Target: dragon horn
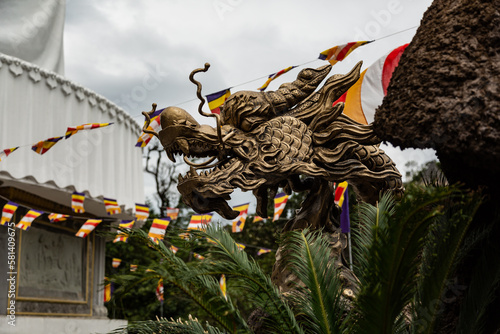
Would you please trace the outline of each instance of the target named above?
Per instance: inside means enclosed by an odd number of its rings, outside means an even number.
[[[274,107],[276,114],[282,114],[306,98],[312,93],[313,93],[323,79],[327,76],[333,66],[329,64],[316,69],[306,68],[299,72],[296,80],[290,83],[282,84],[277,91],[271,92],[264,92],[266,98]]]

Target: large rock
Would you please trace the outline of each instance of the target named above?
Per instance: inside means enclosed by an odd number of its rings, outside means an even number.
[[[374,126],[375,131],[380,138],[402,148],[434,148],[450,181],[463,181],[469,184],[497,184],[500,173],[500,114],[499,109],[500,91],[499,87],[500,75],[500,0],[435,0],[424,15],[421,25],[412,41],[405,51],[394,73],[385,98],[375,115]]]

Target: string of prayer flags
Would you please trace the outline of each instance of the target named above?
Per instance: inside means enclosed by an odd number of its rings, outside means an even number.
[[[67,220],[68,217],[71,217],[68,215],[56,213],[50,213],[48,216],[48,218],[51,223],[55,223]]]
[[[1,160],[7,157],[13,152],[19,148],[20,147],[13,147],[15,148],[5,149],[1,151],[0,152],[0,161],[3,161]]]
[[[241,232],[243,230],[248,213],[249,203],[248,203],[233,207],[233,210],[238,211],[240,212],[238,217],[232,222],[232,232],[235,233]]]
[[[172,245],[171,244],[170,248],[173,253],[176,254],[178,250],[178,248]]]
[[[223,297],[227,300],[227,291],[226,278],[224,274],[222,274],[220,278],[220,279],[219,283],[220,287]]]
[[[135,216],[138,221],[142,221],[146,220],[149,216],[149,208],[147,205],[141,204],[137,204],[136,202],[135,209]]]
[[[192,215],[192,216],[187,228],[189,230],[202,230],[206,229],[206,227],[210,222],[212,218],[213,214],[214,213],[206,213],[204,214],[198,214]]]
[[[357,48],[363,45],[373,42],[374,41],[360,41],[356,42],[351,42],[346,44],[335,46],[320,53],[318,58],[322,60],[326,60],[330,62],[331,65],[333,65],[340,61],[344,60],[349,54]]]
[[[238,248],[238,249],[242,250],[246,248],[246,246],[245,245],[240,243],[236,243],[236,244]]]
[[[344,199],[344,194],[347,189],[348,184],[347,181],[345,181],[338,184],[335,190],[334,201],[335,204],[341,207],[342,207]]]
[[[32,150],[41,155],[45,154],[48,150],[54,146],[57,142],[63,138],[63,136],[59,136],[61,137],[56,137],[50,138],[44,141],[40,141],[32,146]]]
[[[8,225],[8,224],[13,216],[19,205],[13,202],[9,201],[9,202],[5,204],[2,211],[2,215],[0,223],[4,226]]]
[[[220,108],[227,99],[231,94],[230,89],[225,89],[223,90],[212,94],[206,95],[206,97],[210,111],[215,114],[220,114]]]
[[[163,279],[160,279],[157,285],[155,293],[158,300],[158,302],[159,300],[162,304],[164,300],[164,290]]]
[[[130,230],[136,221],[132,220],[122,220],[120,224],[119,225],[119,229],[123,229],[118,231],[113,243],[122,242],[127,242],[129,237],[128,233],[122,230]]]
[[[161,110],[156,110],[150,117],[150,123],[148,127],[147,128],[148,131],[152,131],[157,132],[161,128],[160,117],[161,112],[165,109],[159,109]],[[147,133],[143,131],[138,139],[136,145],[134,146],[139,147],[144,147],[149,143],[153,136],[153,134]]]
[[[138,266],[139,265],[134,264],[130,264],[130,271],[135,272],[137,270]]]
[[[284,193],[280,193],[274,197],[274,214],[273,221],[274,221],[278,220],[283,212],[286,205],[289,196]]]
[[[112,261],[112,267],[114,268],[118,268],[122,261],[121,259],[117,258],[113,258]]]
[[[114,289],[113,284],[114,283],[110,282],[106,284],[105,283],[104,292],[104,302],[109,302],[111,299],[112,294]],[[105,280],[107,279],[105,276]]]
[[[85,211],[83,204],[85,199],[85,195],[84,193],[80,193],[75,191],[72,195],[72,201],[71,206],[74,212],[77,213],[84,213]]]
[[[173,208],[167,207],[165,211],[165,215],[166,217],[170,217],[171,221],[176,220],[178,216],[179,212],[179,208]]]
[[[156,243],[157,244],[164,238],[165,232],[170,222],[170,218],[166,218],[162,219],[158,218],[155,218],[150,228],[148,235],[152,241]]]
[[[283,69],[276,73],[270,74],[267,80],[258,90],[263,91],[269,86],[270,82],[277,78],[283,74],[286,73],[296,67],[298,66],[291,66],[284,69]]]
[[[89,124],[85,124],[77,126],[72,126],[68,127],[65,135],[65,139],[67,139],[81,130],[89,130],[97,128],[109,126],[110,125],[114,123],[87,123]]]
[[[94,219],[88,219],[81,227],[77,233],[76,234],[77,237],[85,238],[89,234],[102,222],[102,220]]]
[[[253,223],[260,222],[258,221],[262,221],[265,220],[261,217],[257,215],[255,215],[253,219]]]
[[[40,216],[44,212],[32,209],[28,211],[28,212],[20,221],[16,226],[18,228],[26,231],[30,228],[33,221]]]
[[[105,206],[106,211],[108,215],[118,214],[121,213],[121,209],[118,204],[116,200],[107,198],[103,198],[103,199]]]

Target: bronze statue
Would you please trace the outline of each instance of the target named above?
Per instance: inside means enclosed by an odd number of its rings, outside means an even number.
[[[208,65],[191,73],[190,80],[198,86],[197,94],[201,101],[198,111],[203,115],[216,118],[217,126],[200,125],[191,115],[181,108],[168,107],[161,114],[161,131],[157,134],[169,158],[175,162],[174,154],[182,154],[191,171],[178,179],[178,188],[184,201],[195,211],[201,213],[214,211],[227,219],[234,219],[239,214],[226,203],[235,188],[253,192],[257,200],[257,215],[267,218],[267,202],[273,199],[280,187],[289,194],[293,191],[310,191],[298,214],[285,226],[285,230],[309,227],[313,229],[322,228],[336,235],[332,243],[338,245],[340,253],[346,244],[340,234],[337,221],[340,210],[333,203],[333,182],[348,181],[355,189],[359,198],[372,203],[377,200],[380,191],[390,190],[399,193],[403,192],[401,176],[391,159],[379,148],[380,140],[375,136],[371,126],[358,123],[342,114],[343,103],[332,104],[359,78],[362,63],[358,63],[348,74],[330,76],[320,89],[315,91],[331,70],[331,64],[319,68],[302,70],[295,81],[281,85],[276,92],[263,92],[243,91],[232,94],[222,106],[220,115],[205,113],[201,110],[204,102],[201,93],[201,85],[193,78],[195,73],[208,70]],[[187,156],[211,158],[204,163],[197,164],[188,160]],[[287,279],[282,277],[274,280],[282,281]]]

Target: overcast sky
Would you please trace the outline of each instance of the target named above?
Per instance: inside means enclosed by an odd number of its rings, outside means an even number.
[[[231,91],[254,90],[261,86],[267,76],[289,66],[307,63],[306,67],[318,67],[327,63],[317,59],[320,52],[333,46],[359,40],[375,40],[375,42],[359,48],[344,61],[335,65],[330,74],[348,72],[357,61],[364,60],[363,69],[398,46],[410,42],[431,0],[370,0],[332,1],[196,0],[120,0],[67,0],[64,42],[65,62],[65,77],[87,87],[117,104],[134,116],[145,110],[150,110],[152,103],[157,103],[160,108],[175,105],[186,109],[201,122],[213,125],[213,119],[203,119],[197,113],[196,88],[188,79],[190,72],[207,62],[212,65],[208,72],[198,74],[197,78],[203,85],[203,96],[232,86]],[[386,151],[397,164],[400,171],[405,172],[404,164],[409,160],[414,160],[421,164],[434,158],[434,153],[429,151],[400,151],[387,147]],[[281,83],[292,81],[304,65],[287,73],[271,83],[268,90],[276,90]],[[149,191],[151,185],[148,180],[146,184]]]

